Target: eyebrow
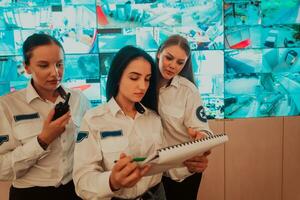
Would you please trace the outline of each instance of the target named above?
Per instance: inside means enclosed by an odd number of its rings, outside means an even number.
[[[36,62],[38,63],[48,63],[48,61],[40,60],[38,61]]]
[[[36,62],[41,63],[50,63],[47,61],[43,60],[39,60]],[[60,60],[56,62],[63,62],[63,59]]]
[[[173,58],[175,57],[169,52],[166,53]],[[185,61],[185,59],[179,58],[177,59],[180,61]]]
[[[143,75],[137,72],[129,72],[129,74],[140,75],[140,76]],[[146,76],[151,76],[151,74],[147,74]]]

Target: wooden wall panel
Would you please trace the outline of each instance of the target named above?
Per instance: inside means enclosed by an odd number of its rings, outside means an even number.
[[[284,140],[283,169],[283,200],[300,200],[300,143],[300,117],[285,117],[284,120]]]
[[[282,170],[283,120],[282,116],[275,118],[245,119],[230,120],[225,121],[225,131],[229,136],[229,141],[225,146],[225,200],[281,200],[282,194]]]
[[[0,182],[0,200],[8,200],[9,189],[10,187],[10,182]]]
[[[223,145],[218,147],[217,147],[212,150],[212,154],[208,156],[209,160],[208,167],[203,174],[202,181],[199,189],[198,198],[200,200],[224,200],[224,162],[225,164],[224,157],[224,152],[225,146]],[[209,122],[211,130],[216,134],[224,133],[224,121],[222,120],[211,120]]]

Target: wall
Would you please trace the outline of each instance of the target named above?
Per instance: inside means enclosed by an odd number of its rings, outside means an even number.
[[[10,185],[9,182],[0,182],[0,199],[3,200],[8,200],[8,193]]]
[[[229,135],[229,142],[221,147],[214,149],[210,157],[209,167],[205,172],[198,199],[211,200],[294,200],[300,199],[300,192],[299,188],[300,182],[300,161],[299,157],[300,153],[300,117],[280,117],[276,118],[245,119],[218,121],[212,121],[211,124],[212,129],[217,132],[224,131]]]

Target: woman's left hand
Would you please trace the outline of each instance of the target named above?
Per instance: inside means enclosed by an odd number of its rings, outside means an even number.
[[[188,128],[187,130],[188,134],[191,138],[195,140],[203,138],[207,135],[206,134],[200,131],[198,131],[192,128]]]
[[[207,168],[208,164],[208,160],[207,156],[212,152],[210,151],[208,151],[203,154],[203,155],[194,157],[184,161],[183,164],[188,168],[189,172],[194,173],[200,173],[204,171]]]

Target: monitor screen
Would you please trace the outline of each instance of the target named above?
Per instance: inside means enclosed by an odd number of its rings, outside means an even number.
[[[112,59],[118,50],[126,45],[133,45],[142,48],[154,58],[157,50],[161,43],[170,35],[179,34],[183,36],[189,41],[195,84],[199,91],[208,117],[210,119],[288,116],[300,115],[300,19],[299,15],[300,7],[299,0],[272,1],[252,0],[207,0],[203,1],[187,0],[71,0],[54,0],[10,1],[2,0],[0,4],[0,96],[26,87],[31,78],[23,67],[22,44],[29,35],[38,32],[48,33],[61,42],[66,53],[63,83],[66,87],[80,90],[85,94],[94,107],[106,101],[106,81]]]

